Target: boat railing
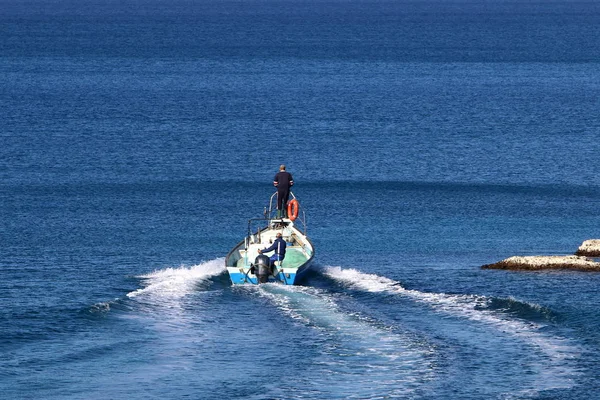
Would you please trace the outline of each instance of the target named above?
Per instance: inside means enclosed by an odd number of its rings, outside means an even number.
[[[294,224],[305,236],[307,231],[306,214],[304,209],[296,197],[293,192],[290,192],[291,199],[298,201],[299,209],[297,218],[294,220]],[[271,195],[268,209],[264,209],[265,217],[271,220],[274,219],[278,219],[282,216],[277,216],[277,191]]]
[[[261,243],[261,231],[267,228],[269,223],[269,219],[265,218],[254,218],[248,220],[248,229],[247,234],[245,240],[245,249],[247,249],[251,243]]]
[[[280,220],[284,221],[287,220],[277,215],[276,200],[277,202],[277,191],[270,198],[269,205],[264,210],[264,214],[263,218],[253,218],[248,220],[248,229],[244,244],[244,248],[247,249],[251,243],[261,243],[262,238],[260,232],[263,230],[267,229],[272,222]],[[299,205],[298,217],[293,222],[296,228],[305,235],[307,230],[306,218],[306,214],[302,206]],[[295,195],[291,192],[290,194],[292,198],[297,200]]]

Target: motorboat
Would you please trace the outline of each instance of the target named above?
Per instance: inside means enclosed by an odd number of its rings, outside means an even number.
[[[309,269],[314,259],[314,248],[306,233],[306,216],[297,198],[290,192],[291,197],[286,210],[276,210],[277,192],[270,196],[269,206],[264,208],[263,217],[248,219],[248,229],[246,237],[229,252],[225,259],[225,265],[232,283],[236,285],[241,284],[256,284],[272,282],[276,282],[287,285],[295,285]],[[276,239],[279,233],[286,243],[285,258],[281,261],[270,262],[269,257],[274,252],[260,253],[265,249],[269,247]]]

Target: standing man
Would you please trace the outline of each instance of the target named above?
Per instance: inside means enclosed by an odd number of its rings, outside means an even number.
[[[277,218],[283,217],[287,217],[287,209],[286,209],[289,198],[290,190],[291,186],[294,184],[292,175],[286,171],[286,165],[281,165],[278,172],[274,178],[274,184],[277,188]]]

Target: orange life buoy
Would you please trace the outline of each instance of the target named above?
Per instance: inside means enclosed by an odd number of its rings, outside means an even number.
[[[299,204],[297,200],[296,199],[292,199],[288,204],[287,211],[288,214],[288,218],[292,221],[293,221],[298,217],[299,209]]]

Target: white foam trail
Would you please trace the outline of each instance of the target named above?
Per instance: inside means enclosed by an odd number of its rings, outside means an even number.
[[[258,294],[268,299],[287,315],[302,323],[315,328],[321,332],[323,358],[318,361],[324,365],[329,365],[339,370],[351,369],[362,363],[369,363],[366,367],[370,373],[364,379],[355,376],[353,382],[331,380],[331,377],[311,377],[317,381],[323,379],[322,384],[330,388],[341,383],[344,387],[337,390],[348,391],[348,395],[355,395],[376,382],[376,387],[388,389],[388,394],[405,395],[414,391],[425,382],[434,379],[435,363],[435,351],[430,343],[414,335],[396,331],[390,327],[380,326],[359,313],[350,313],[340,308],[336,297],[317,288],[271,284],[266,284],[251,288],[257,290]]]
[[[104,314],[109,312],[111,308],[111,303],[113,302],[100,302],[93,305],[89,308],[89,312],[92,313]],[[118,298],[114,300],[118,302]]]
[[[464,318],[494,327],[504,334],[513,335],[539,349],[549,358],[550,364],[554,367],[551,378],[544,379],[544,389],[572,387],[571,376],[576,375],[574,371],[567,368],[564,362],[577,357],[581,350],[569,343],[567,339],[546,335],[538,331],[544,326],[532,322],[516,320],[492,310],[480,309],[489,304],[490,299],[484,296],[474,295],[454,295],[442,293],[428,293],[403,288],[400,283],[385,277],[361,272],[355,269],[344,269],[338,266],[327,266],[322,269],[323,274],[350,287],[369,292],[378,292],[399,295],[410,298],[417,302],[429,305],[436,311]],[[548,371],[544,374],[551,375]]]
[[[149,274],[143,275],[138,278],[144,279],[145,287],[126,294],[130,298],[134,298],[143,295],[149,295],[157,297],[180,298],[192,292],[195,286],[198,282],[207,280],[224,272],[224,258],[220,258],[189,267],[169,268],[155,271]]]

